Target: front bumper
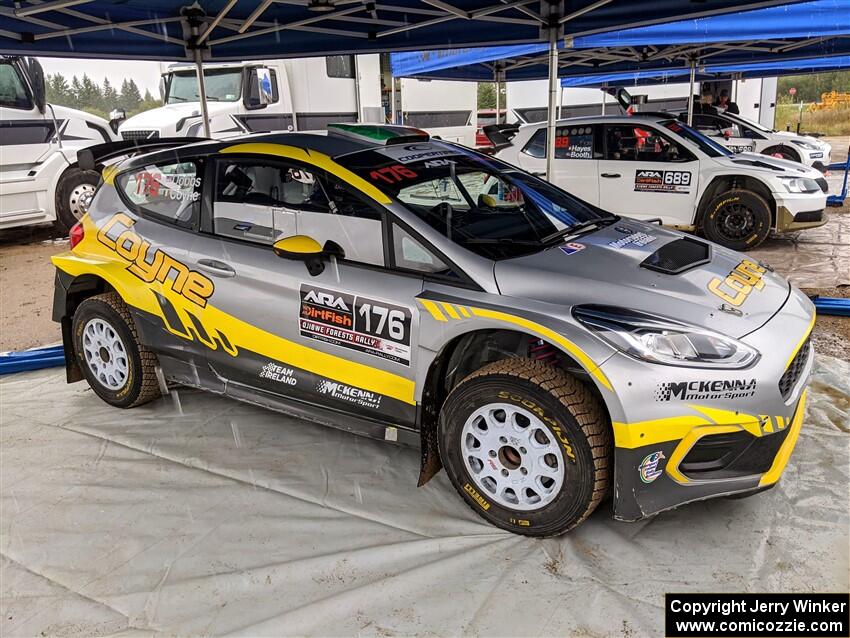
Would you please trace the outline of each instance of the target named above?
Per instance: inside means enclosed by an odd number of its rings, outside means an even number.
[[[768,488],[778,482],[797,441],[805,413],[806,391],[815,355],[807,338],[813,326],[814,310],[807,298],[794,290],[783,308],[764,326],[742,339],[762,352],[762,359],[745,371],[720,371],[676,368],[625,361],[625,355],[616,355],[602,366],[619,393],[627,420],[613,423],[615,443],[615,485],[614,516],[620,520],[635,520],[690,502],[726,495],[753,492]],[[623,376],[630,381],[621,392]]]
[[[774,198],[776,202],[776,216],[775,231],[780,232],[787,232],[822,226],[827,222],[828,218],[825,212],[827,196],[823,191],[816,193],[774,193]]]

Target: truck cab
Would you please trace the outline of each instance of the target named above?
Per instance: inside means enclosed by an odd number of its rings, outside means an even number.
[[[2,55],[0,59],[0,188],[0,229],[53,221],[62,232],[66,232],[85,212],[99,179],[98,173],[83,170],[77,166],[77,151],[92,145],[117,140],[107,121],[88,113],[46,102],[43,70],[36,59]]]
[[[321,58],[204,64],[204,75],[211,135],[215,139],[253,132],[322,130],[329,122],[384,121],[380,104],[380,88],[378,83],[360,80],[378,76],[378,55],[349,56],[344,55]],[[122,123],[119,131],[123,140],[153,139],[165,137],[196,137],[204,134],[196,70],[194,64],[172,64],[162,76],[160,87],[163,106],[133,116]]]

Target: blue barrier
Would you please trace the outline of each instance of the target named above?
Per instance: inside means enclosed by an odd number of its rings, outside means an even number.
[[[850,174],[850,149],[848,149],[848,159],[843,163],[833,163],[827,166],[827,170],[843,170],[844,176],[842,189],[840,194],[836,195],[829,195],[827,199],[827,206],[842,207],[848,193],[848,174]]]
[[[0,375],[60,366],[64,366],[65,360],[63,346],[59,345],[17,352],[0,353]]]
[[[827,315],[845,316],[850,317],[850,299],[844,298],[820,297],[813,297],[812,301],[816,307],[818,314]]]

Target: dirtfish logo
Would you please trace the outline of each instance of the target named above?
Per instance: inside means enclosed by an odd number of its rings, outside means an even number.
[[[658,466],[661,460],[666,459],[662,451],[656,451],[646,456],[638,467],[641,479],[645,483],[650,483],[657,479],[663,472]]]
[[[665,382],[658,385],[654,397],[656,401],[687,400],[697,400],[736,399],[754,396],[757,383],[755,379],[698,381],[680,382]]]

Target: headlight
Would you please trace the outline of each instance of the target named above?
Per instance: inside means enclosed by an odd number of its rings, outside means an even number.
[[[748,367],[760,358],[759,352],[750,346],[732,338],[710,330],[669,319],[609,306],[580,306],[573,309],[573,315],[577,320],[615,348],[635,358],[657,364],[701,368],[722,368],[735,369]]]
[[[795,193],[804,193],[819,192],[821,189],[815,180],[808,178],[791,177],[781,176],[779,177],[788,192]]]
[[[791,139],[791,143],[796,145],[807,150],[819,150],[818,146],[809,142],[803,140],[799,140]]]

